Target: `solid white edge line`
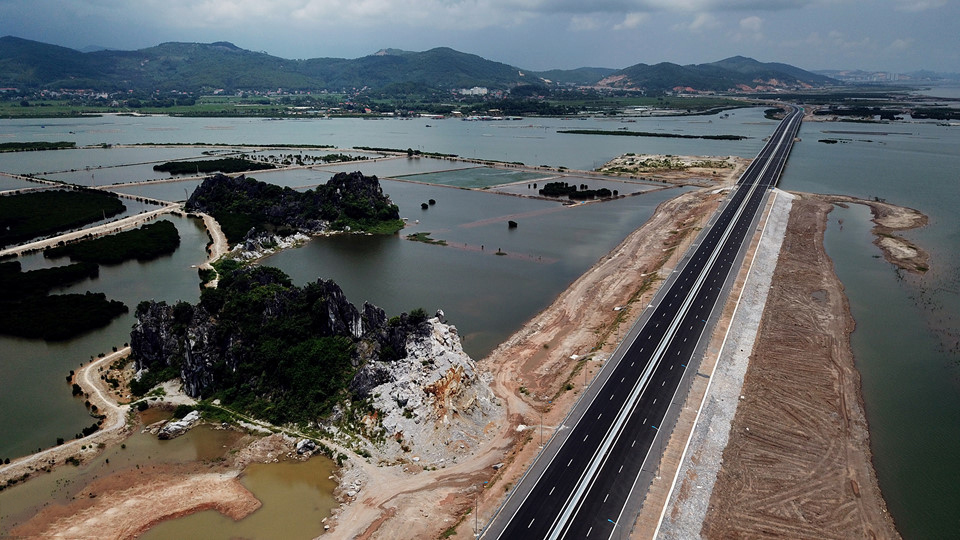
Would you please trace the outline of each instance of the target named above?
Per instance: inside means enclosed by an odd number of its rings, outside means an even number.
[[[739,295],[729,324],[712,370],[705,390],[689,433],[675,473],[654,532],[652,538],[656,539],[662,526],[663,521],[678,479],[683,462],[687,455],[692,438],[698,424],[700,415],[709,393],[719,361],[726,347],[727,341],[739,308],[741,300],[752,273],[753,267],[757,257],[755,252]],[[758,242],[758,251],[770,221],[768,214]],[[774,199],[771,205],[771,213],[778,197],[779,188],[773,188]]]
[[[677,313],[665,335],[651,359],[656,358],[655,362],[648,365],[641,379],[642,385],[635,386],[628,399],[618,413],[617,419],[606,432],[600,450],[594,453],[587,468],[578,480],[576,489],[565,501],[562,512],[556,517],[550,528],[548,538],[554,540],[566,534],[571,514],[578,512],[585,493],[591,489],[598,469],[604,466],[609,456],[609,449],[619,439],[623,425],[632,414],[637,401],[644,392],[656,365],[660,363],[663,354],[672,342],[681,321],[686,315],[717,260],[725,244],[745,210],[745,206],[759,186],[758,182],[750,183],[749,189],[734,214],[717,243],[708,260]],[[788,130],[785,130],[779,138],[757,177],[758,181],[762,179],[783,142]],[[648,448],[647,458],[650,452]]]

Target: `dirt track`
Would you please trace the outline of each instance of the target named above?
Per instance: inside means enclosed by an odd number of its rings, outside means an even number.
[[[823,248],[822,239],[830,204],[808,198],[796,200],[760,327],[759,335],[743,384],[743,398],[738,407],[701,535],[707,538],[730,538],[775,536],[794,538],[899,538],[886,509],[872,467],[868,432],[860,395],[860,383],[848,342],[853,325],[844,291]]]
[[[15,460],[10,464],[0,466],[0,483],[4,483],[10,479],[34,474],[45,469],[63,464],[65,459],[72,456],[84,461],[99,452],[93,448],[99,443],[110,444],[115,443],[125,438],[128,432],[125,428],[128,406],[117,404],[116,398],[98,376],[101,371],[116,361],[129,355],[130,348],[126,347],[79,368],[73,380],[81,386],[89,402],[97,407],[99,413],[106,416],[100,429],[89,436],[65,442],[65,443]]]
[[[471,459],[441,470],[404,473],[394,467],[373,467],[361,462],[358,473],[368,487],[338,513],[333,536],[349,538],[435,538],[449,529],[455,538],[473,538],[475,525],[483,526],[538,452],[541,411],[545,437],[549,437],[578,397],[584,381],[589,380],[615,347],[618,331],[624,333],[652,296],[659,281],[658,269],[669,272],[677,260],[672,251],[685,248],[719,203],[722,196],[704,191],[689,193],[660,205],[653,218],[570,286],[560,297],[482,361],[481,367],[495,374],[494,391],[504,402],[508,423],[488,426],[493,436],[474,453]],[[479,519],[471,509],[479,502]],[[491,467],[496,463],[505,463],[498,471]],[[614,311],[618,305],[627,308]]]

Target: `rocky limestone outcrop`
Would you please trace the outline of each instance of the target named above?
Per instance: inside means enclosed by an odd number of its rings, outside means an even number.
[[[295,287],[283,282],[286,277],[274,269],[254,267],[237,271],[221,283],[220,290],[209,294],[220,301],[207,299],[196,305],[181,302],[174,305],[154,301],[142,302],[137,308],[130,343],[137,370],[159,370],[172,366],[178,369],[186,394],[197,399],[207,397],[218,388],[219,380],[236,371],[252,357],[261,341],[275,336],[264,335],[259,330],[287,319],[308,323],[314,336],[343,336],[355,341],[352,363],[356,368],[372,359],[388,361],[404,356],[408,333],[417,331],[418,323],[411,323],[407,314],[388,320],[383,310],[366,302],[360,309],[348,302],[341,288],[331,280],[321,280],[303,287]],[[232,313],[229,321],[223,322],[229,301],[254,290],[267,292],[256,298],[255,313]],[[257,381],[260,385],[269,386],[269,381]],[[243,316],[245,321],[237,322],[237,316]]]
[[[199,411],[194,410],[189,413],[182,419],[168,422],[161,427],[158,433],[158,438],[162,440],[169,440],[183,435],[199,421],[201,416]]]
[[[259,231],[270,229],[288,231],[280,236],[286,236],[298,231],[308,235],[324,233],[332,229],[345,230],[352,224],[365,224],[399,219],[399,210],[383,192],[376,176],[366,176],[359,172],[336,174],[324,184],[303,192],[262,182],[243,176],[231,177],[221,174],[208,177],[192,193],[185,205],[186,211],[206,213],[217,219],[244,217]],[[230,238],[231,243],[242,243],[240,237]]]
[[[236,259],[247,261],[259,259],[282,250],[300,246],[310,240],[309,236],[298,231],[291,235],[283,236],[257,230],[253,227],[247,234],[243,241],[234,246],[231,252]]]
[[[456,328],[435,318],[429,320],[429,332],[409,336],[406,343],[407,356],[394,362],[369,361],[354,377],[354,391],[372,398],[374,413],[363,419],[372,430],[378,425],[385,430],[386,443],[371,446],[371,451],[384,461],[404,460],[437,466],[456,459],[457,454],[467,455],[483,437],[485,426],[502,418],[503,411],[491,389],[492,375],[479,372],[476,364],[463,350]]]

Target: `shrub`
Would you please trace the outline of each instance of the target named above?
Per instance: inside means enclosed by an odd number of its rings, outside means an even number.
[[[174,409],[173,414],[173,418],[177,419],[181,419],[194,410],[196,409],[189,405],[184,404],[180,404]]]

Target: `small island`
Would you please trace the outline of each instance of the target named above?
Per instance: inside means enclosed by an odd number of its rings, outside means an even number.
[[[197,399],[215,397],[228,406],[276,424],[315,422],[329,414],[338,401],[350,395],[349,388],[362,392],[363,380],[354,383],[359,368],[372,361],[394,361],[406,356],[407,336],[427,333],[425,312],[420,309],[388,319],[383,310],[366,303],[359,310],[349,303],[335,282],[322,280],[297,288],[283,272],[274,268],[256,266],[234,270],[222,278],[217,289],[205,289],[198,304],[179,302],[172,306],[162,302],[143,301],[136,309],[136,320],[130,340],[137,371],[147,370],[130,388],[135,395],[142,395],[159,383],[179,376],[188,395]]]
[[[153,170],[161,172],[167,172],[173,175],[221,173],[234,173],[261,170],[267,170],[276,168],[273,164],[260,162],[239,158],[223,158],[219,159],[184,161],[173,161],[153,166]]]
[[[231,245],[265,234],[287,236],[297,233],[312,235],[338,231],[349,232],[394,233],[402,228],[398,207],[384,194],[376,176],[365,176],[360,172],[336,174],[325,184],[304,192],[258,181],[242,175],[234,178],[219,174],[209,177],[195,190],[186,203],[186,211],[210,214],[217,220]]]
[[[69,257],[74,262],[84,261],[98,264],[115,265],[133,259],[143,262],[174,253],[180,244],[180,237],[177,228],[171,221],[161,220],[135,229],[77,243],[51,248],[44,251],[44,257],[49,258]]]

